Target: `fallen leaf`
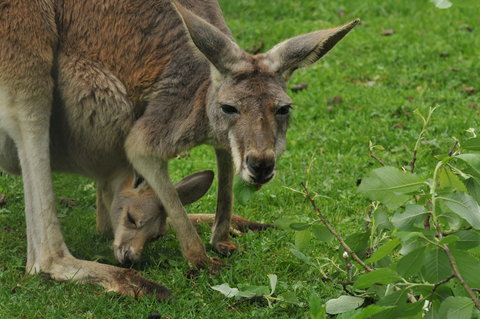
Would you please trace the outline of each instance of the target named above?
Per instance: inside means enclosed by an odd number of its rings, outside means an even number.
[[[374,81],[367,81],[366,83],[365,81],[365,86],[370,87],[372,87],[376,85],[376,82]]]
[[[381,34],[384,36],[389,36],[394,34],[396,32],[392,29],[386,29],[382,30]]]
[[[476,93],[476,89],[474,87],[466,85],[467,84],[463,84],[464,92],[469,95],[472,95]]]
[[[332,98],[327,101],[328,104],[339,105],[343,103],[343,97],[339,95],[336,96]]]
[[[468,104],[468,107],[473,108],[477,108],[478,106],[479,105],[475,102],[472,102]]]
[[[334,107],[332,105],[328,105],[326,108],[326,111],[330,113],[334,110]]]
[[[405,127],[405,123],[404,122],[400,122],[395,124],[392,126],[395,128],[401,128]]]
[[[424,89],[424,87],[422,86],[417,86],[416,89],[418,91],[423,91]]]
[[[300,83],[291,87],[291,91],[294,92],[302,91],[303,90],[307,88],[308,87],[308,83],[304,82],[303,82],[301,83]]]
[[[78,204],[74,199],[65,197],[60,197],[60,199],[59,199],[61,204],[67,207],[74,207],[78,206]]]

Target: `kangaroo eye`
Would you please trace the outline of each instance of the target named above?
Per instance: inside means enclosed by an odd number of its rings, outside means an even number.
[[[285,115],[289,114],[292,107],[292,105],[286,105],[279,107],[276,111],[276,115]]]
[[[127,218],[128,222],[135,226],[136,226],[136,222],[132,215],[129,213],[127,213]]]
[[[239,111],[235,106],[227,104],[223,104],[220,106],[223,112],[227,114],[239,114]]]

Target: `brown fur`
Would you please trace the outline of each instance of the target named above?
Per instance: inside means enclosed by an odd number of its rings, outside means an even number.
[[[203,143],[215,146],[219,170],[219,184],[217,208],[211,243],[218,252],[227,252],[236,246],[228,240],[231,216],[233,165],[241,177],[251,183],[266,183],[274,177],[276,160],[284,150],[290,100],[285,92],[286,80],[294,70],[314,62],[332,48],[358,21],[336,28],[314,32],[282,42],[266,53],[252,56],[241,50],[233,40],[215,0],[180,0],[172,3],[168,0],[0,0],[0,144],[10,155],[0,156],[1,165],[9,170],[21,171],[24,182],[28,244],[27,271],[33,273],[43,271],[60,280],[73,279],[99,283],[108,289],[131,294],[139,278],[127,273],[121,282],[112,267],[74,259],[65,245],[55,210],[50,170],[74,172],[88,176],[98,181],[99,228],[107,228],[108,212],[117,184],[134,168],[143,175],[164,206],[187,260],[197,266],[209,265],[210,259],[183,207],[177,192],[168,175],[168,160],[181,152]],[[148,293],[147,285],[140,286],[141,291]]]

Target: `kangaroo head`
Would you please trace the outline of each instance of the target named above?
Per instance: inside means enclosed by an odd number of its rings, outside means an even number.
[[[115,256],[121,263],[132,263],[138,261],[140,257],[146,242],[153,240],[164,234],[167,229],[167,215],[161,203],[149,185],[144,181],[142,177],[132,174],[126,178],[122,185],[120,190],[115,194],[112,205],[110,214],[114,235],[114,239],[113,248]],[[196,201],[202,197],[208,190],[212,183],[214,175],[212,171],[203,171],[188,176],[176,184],[176,188],[183,205],[187,205]]]
[[[293,102],[286,92],[287,82],[294,70],[314,63],[324,55],[360,21],[358,19],[340,27],[318,31],[292,38],[275,46],[268,52],[256,55],[250,55],[243,50],[227,35],[175,2],[177,10],[182,18],[194,46],[210,62],[212,83],[207,96],[207,113],[213,135],[220,145],[231,152],[237,173],[247,182],[261,184],[268,182],[274,177],[276,161],[286,147],[285,137],[288,125],[290,110]]]

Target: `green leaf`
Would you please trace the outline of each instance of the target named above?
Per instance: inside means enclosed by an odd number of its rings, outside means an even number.
[[[307,246],[311,239],[311,233],[310,229],[306,229],[304,230],[295,232],[295,246],[298,250],[302,250]]]
[[[417,191],[422,187],[424,182],[422,178],[410,173],[406,173],[394,167],[384,167],[373,170],[367,177],[363,178],[358,190],[371,199],[380,201],[390,209],[394,209],[405,203],[411,196],[405,194],[411,193]]]
[[[275,291],[277,283],[277,275],[273,274],[269,274],[268,276],[270,283],[270,289],[271,287],[270,295],[273,295]]]
[[[415,274],[419,272],[424,263],[425,257],[425,246],[415,250],[406,255],[399,260],[397,266],[397,272],[402,276],[410,276]]]
[[[467,250],[476,247],[480,245],[480,234],[474,231],[467,230],[463,230],[452,234],[458,237],[459,239],[455,244],[455,248],[459,249],[463,249]]]
[[[311,294],[309,300],[309,314],[311,319],[326,319],[326,310],[324,305],[323,305],[319,296],[315,294]]]
[[[396,212],[392,218],[392,222],[395,227],[400,230],[409,230],[416,225],[423,225],[427,215],[427,213],[424,206],[418,205],[406,205],[404,213]]]
[[[381,210],[376,210],[374,213],[374,219],[375,225],[377,229],[379,232],[392,229],[392,224],[389,219],[389,216],[385,211]]]
[[[469,194],[474,198],[476,202],[480,204],[480,183],[474,178],[470,178],[466,180],[465,184],[467,188]]]
[[[352,316],[348,319],[361,319],[368,318],[374,315],[382,312],[386,310],[394,308],[393,306],[383,306],[373,305],[369,305],[369,306],[361,310],[353,316]]]
[[[311,225],[307,223],[293,223],[289,225],[290,228],[297,231],[301,231],[306,229]]]
[[[246,204],[253,196],[256,191],[258,191],[258,185],[252,184],[246,182],[242,179],[240,177],[236,176],[234,180],[233,192],[235,197],[236,202],[237,202],[242,205]]]
[[[247,285],[246,286],[238,287],[241,288],[238,293],[237,296],[241,297],[245,297],[247,298],[252,297],[258,295],[269,295],[269,290],[267,286]]]
[[[468,172],[475,176],[480,177],[480,154],[462,154],[455,157],[463,161],[468,165],[470,169]]]
[[[366,250],[368,246],[368,243],[370,234],[367,232],[364,232],[360,233],[355,233],[346,237],[345,241],[350,248],[361,258],[364,258]]]
[[[328,242],[334,239],[334,237],[331,233],[326,227],[326,226],[318,224],[316,224],[312,226],[311,230],[313,234],[318,240]]]
[[[447,244],[451,244],[457,242],[459,239],[460,238],[454,235],[450,235],[445,237],[440,240],[438,244],[442,245]]]
[[[292,291],[288,291],[283,294],[278,296],[277,298],[285,302],[297,305],[300,305],[300,302],[298,298],[294,292]]]
[[[290,225],[297,222],[293,217],[287,216],[286,217],[282,217],[278,219],[273,223],[275,226],[284,230],[291,230]]]
[[[295,256],[306,264],[313,266],[314,266],[314,264],[310,257],[307,256],[298,250],[293,248],[289,251]]]
[[[391,240],[390,240],[375,251],[371,257],[365,260],[366,263],[372,263],[377,261],[383,258],[392,252],[400,243],[400,239],[399,238],[395,238]]]
[[[442,303],[440,307],[439,314],[439,319],[453,319],[451,318],[460,319],[469,319],[471,318],[474,305],[470,298],[462,297],[453,297],[453,296],[445,299]]]
[[[344,295],[343,295],[338,298],[328,300],[326,304],[326,312],[329,314],[338,314],[350,311],[355,309],[359,307],[363,304],[364,300],[363,298],[356,297]]]
[[[465,193],[453,193],[442,196],[443,203],[453,212],[467,221],[472,227],[476,229],[480,229],[480,207],[478,203],[469,195]]]
[[[480,284],[479,267],[480,261],[469,253],[464,251],[461,251],[456,249],[452,249],[451,251],[457,264],[459,270],[462,276],[467,283],[471,288],[480,288]]]
[[[462,148],[469,150],[476,151],[480,151],[480,137],[476,137],[468,140],[462,143]]]
[[[440,189],[452,189],[456,191],[464,192],[468,192],[464,184],[458,177],[458,176],[453,173],[450,168],[446,167],[441,167],[439,175],[439,179]]]
[[[380,268],[367,273],[362,275],[354,282],[354,287],[358,289],[362,289],[367,288],[375,284],[386,284],[391,283],[397,281],[399,277],[396,272],[389,268]]]
[[[431,283],[436,283],[446,278],[452,274],[452,270],[450,264],[446,255],[444,251],[438,247],[434,249],[430,249],[426,252],[424,265],[421,271],[422,275],[424,279]]]
[[[236,288],[231,288],[228,283],[223,283],[223,284],[215,286],[212,286],[211,288],[217,291],[218,291],[227,297],[230,298],[237,296],[239,294],[239,290]]]

